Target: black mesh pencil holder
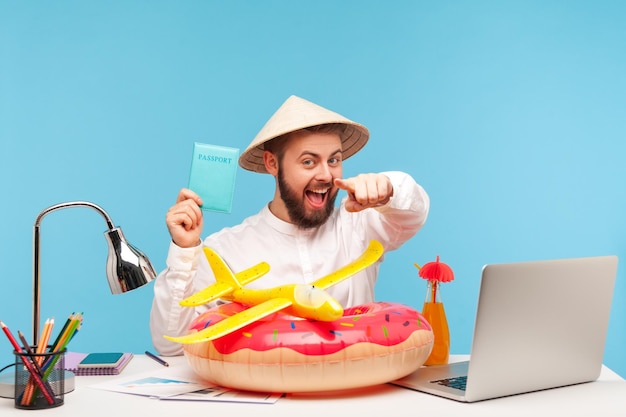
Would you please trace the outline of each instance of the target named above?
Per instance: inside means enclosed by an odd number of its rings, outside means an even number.
[[[15,407],[21,409],[43,409],[57,407],[64,404],[65,380],[65,357],[66,349],[59,352],[54,352],[37,354],[37,353],[14,352],[16,365],[15,380]],[[31,349],[36,352],[36,346]]]

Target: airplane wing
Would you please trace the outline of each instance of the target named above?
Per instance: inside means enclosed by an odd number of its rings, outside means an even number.
[[[349,264],[313,282],[311,285],[324,290],[334,285],[351,276],[373,264],[375,262],[383,255],[384,249],[381,243],[375,240],[371,240],[368,246],[361,256]]]
[[[270,265],[266,262],[260,262],[260,263],[252,267],[245,270],[239,272],[235,274],[236,278],[242,286],[244,286],[255,280],[268,273],[270,269]]]
[[[236,289],[240,288],[257,279],[268,272],[271,266],[266,262],[262,262],[252,267],[235,274],[234,275],[220,256],[214,250],[204,247],[205,255],[214,273],[217,282],[211,285],[183,300],[179,304],[184,307],[193,307],[203,305],[229,294]]]
[[[233,285],[221,282],[217,282],[190,296],[180,301],[179,304],[184,307],[193,307],[203,305],[230,293],[236,289]]]
[[[237,288],[244,286],[268,272],[270,268],[269,264],[265,262],[262,262],[252,267],[238,273],[234,274],[227,264],[224,261],[214,250],[208,247],[204,247],[203,250],[217,282],[227,282],[232,284]]]
[[[167,339],[178,343],[189,344],[205,342],[219,338],[235,331],[262,318],[279,311],[292,305],[292,301],[285,298],[274,298],[249,308],[207,327],[199,332],[177,337],[163,336]]]

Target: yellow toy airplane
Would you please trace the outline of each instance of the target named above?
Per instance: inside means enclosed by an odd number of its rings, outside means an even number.
[[[185,344],[198,343],[217,339],[273,313],[283,310],[287,313],[299,317],[321,321],[334,321],[343,315],[343,307],[324,290],[338,283],[371,265],[381,257],[384,249],[380,242],[372,239],[368,247],[358,259],[328,275],[310,284],[289,284],[267,289],[248,289],[243,287],[268,272],[269,264],[262,262],[253,267],[236,274],[232,272],[220,256],[210,248],[203,249],[216,278],[216,283],[180,302],[181,306],[190,307],[202,305],[219,298],[239,303],[251,307],[243,311],[195,333],[177,337],[163,336],[169,340]]]

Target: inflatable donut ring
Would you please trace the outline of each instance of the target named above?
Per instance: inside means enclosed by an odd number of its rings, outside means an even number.
[[[426,361],[433,347],[434,337],[431,327],[419,312],[400,304],[379,302],[366,304],[346,309],[342,318],[331,322],[310,321],[278,312],[213,341],[184,345],[184,353],[193,370],[202,378],[221,386],[243,390],[269,392],[317,392],[356,388],[385,383],[405,376],[416,370]],[[190,331],[197,331],[245,309],[242,304],[230,303],[212,309],[197,317],[190,326]]]

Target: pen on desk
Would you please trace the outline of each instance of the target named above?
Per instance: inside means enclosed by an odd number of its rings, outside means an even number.
[[[164,366],[169,366],[169,363],[168,363],[157,356],[148,351],[145,351],[145,354],[152,359]]]

